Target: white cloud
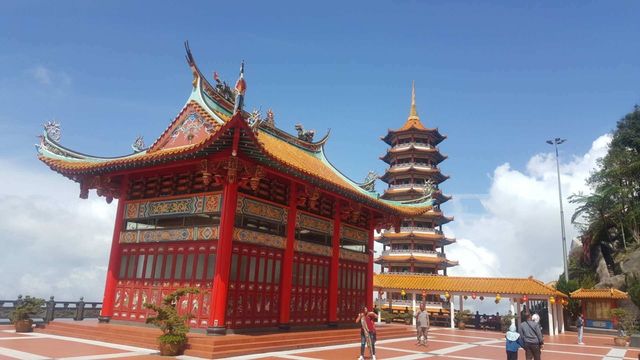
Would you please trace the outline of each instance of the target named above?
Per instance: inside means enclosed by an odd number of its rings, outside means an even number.
[[[39,83],[44,86],[49,87],[60,88],[69,86],[71,83],[71,77],[63,71],[54,71],[42,65],[37,65],[28,71],[33,78]]]
[[[555,153],[547,153],[534,155],[528,162],[524,172],[512,169],[508,163],[498,166],[492,176],[492,182],[487,197],[478,197],[484,211],[480,213],[455,213],[456,221],[447,227],[448,234],[457,236],[459,242],[447,248],[449,258],[460,260],[460,265],[451,269],[449,275],[524,277],[531,275],[543,281],[555,280],[563,270]],[[574,156],[568,161],[561,162],[560,167],[568,245],[578,233],[569,220],[576,207],[566,200],[569,195],[580,192],[590,192],[585,182],[597,165],[596,160],[606,154],[610,140],[610,135],[604,135],[594,141],[590,150],[582,156]],[[459,202],[454,195],[453,208],[463,209]]]
[[[35,169],[0,159],[0,181],[3,185],[0,190],[0,269],[3,275],[0,279],[0,299],[11,299],[21,293],[47,298],[52,295],[61,300],[76,300],[82,295],[87,300],[102,300],[106,270],[115,214],[115,203],[110,205],[94,195],[88,200],[79,199],[79,186],[71,181],[53,173],[42,165]]]

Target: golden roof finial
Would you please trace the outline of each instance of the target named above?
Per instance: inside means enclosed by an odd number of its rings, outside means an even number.
[[[411,107],[409,117],[409,119],[418,119],[419,121],[419,118],[416,107],[415,98],[415,81],[412,81],[412,90]]]

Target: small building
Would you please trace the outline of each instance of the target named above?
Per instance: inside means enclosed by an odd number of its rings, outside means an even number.
[[[589,328],[606,329],[615,329],[616,323],[616,319],[611,319],[610,310],[618,307],[618,301],[628,299],[628,294],[617,289],[612,288],[596,289],[585,289],[581,288],[571,293],[570,297],[581,302],[582,311],[585,321],[585,327]]]
[[[464,301],[482,301],[486,298],[493,298],[496,303],[503,301],[508,302],[511,314],[519,314],[534,311],[541,316],[541,324],[545,332],[551,335],[556,335],[564,332],[564,325],[563,304],[567,304],[567,296],[555,289],[532,277],[524,278],[501,278],[444,276],[420,274],[400,274],[386,273],[375,275],[373,286],[381,299],[384,292],[388,296],[380,302],[380,306],[384,307],[384,301],[392,302],[391,293],[403,293],[407,296],[406,307],[415,312],[420,303],[419,297],[426,298],[435,297],[445,302],[426,302],[427,309],[433,317],[437,318],[443,314],[448,319],[450,328],[455,327],[454,318],[449,315],[457,312],[464,312]],[[519,324],[521,318],[517,315],[515,321]],[[456,299],[458,303],[456,309]]]
[[[164,296],[178,288],[195,287],[202,289],[201,294],[185,296],[178,305],[180,313],[193,315],[189,326],[203,328],[212,333],[224,333],[227,329],[281,327],[352,322],[362,305],[373,306],[373,253],[374,229],[394,227],[399,232],[402,218],[419,216],[433,208],[431,198],[408,202],[383,199],[373,189],[375,177],[370,174],[363,183],[352,181],[335,168],[325,156],[324,147],[329,136],[313,141],[313,132],[296,125],[297,135],[292,135],[277,127],[271,110],[265,118],[257,111],[243,111],[246,84],[242,68],[234,90],[214,75],[215,83],[208,81],[200,70],[187,46],[187,61],[193,76],[187,101],[161,135],[148,147],[139,137],[132,146],[133,153],[118,157],[92,156],[61,146],[59,124],[48,123],[37,147],[39,159],[54,171],[79,184],[80,197],[86,199],[92,189],[109,202],[117,198],[118,203],[107,274],[101,319],[142,322],[150,315],[143,303],[159,303]]]

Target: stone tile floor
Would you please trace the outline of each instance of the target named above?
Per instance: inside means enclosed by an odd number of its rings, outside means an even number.
[[[9,359],[71,359],[75,360],[104,359],[162,359],[155,350],[103,342],[38,333],[24,334],[17,334],[9,327],[0,327],[0,360]],[[471,330],[460,331],[437,327],[430,332],[429,341],[427,347],[417,346],[414,338],[408,337],[378,341],[377,346],[377,359],[411,360],[418,359],[432,359],[493,360],[506,358],[504,347],[503,335],[499,333]],[[613,347],[612,336],[594,335],[585,335],[585,345],[577,345],[574,332],[547,338],[542,358],[546,360],[575,360],[580,359],[633,360],[638,359],[639,349]],[[299,360],[320,359],[340,360],[345,359],[357,359],[359,355],[359,332],[354,329],[354,342],[349,344],[247,355],[228,359],[295,359]],[[182,355],[180,359],[197,359]],[[521,349],[519,358],[524,360],[524,354]]]

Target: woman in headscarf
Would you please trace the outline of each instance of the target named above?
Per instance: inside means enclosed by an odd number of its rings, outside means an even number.
[[[509,329],[506,333],[506,346],[507,360],[518,360],[518,351],[520,347],[524,347],[523,341],[519,334],[516,330],[515,324],[512,324]]]

